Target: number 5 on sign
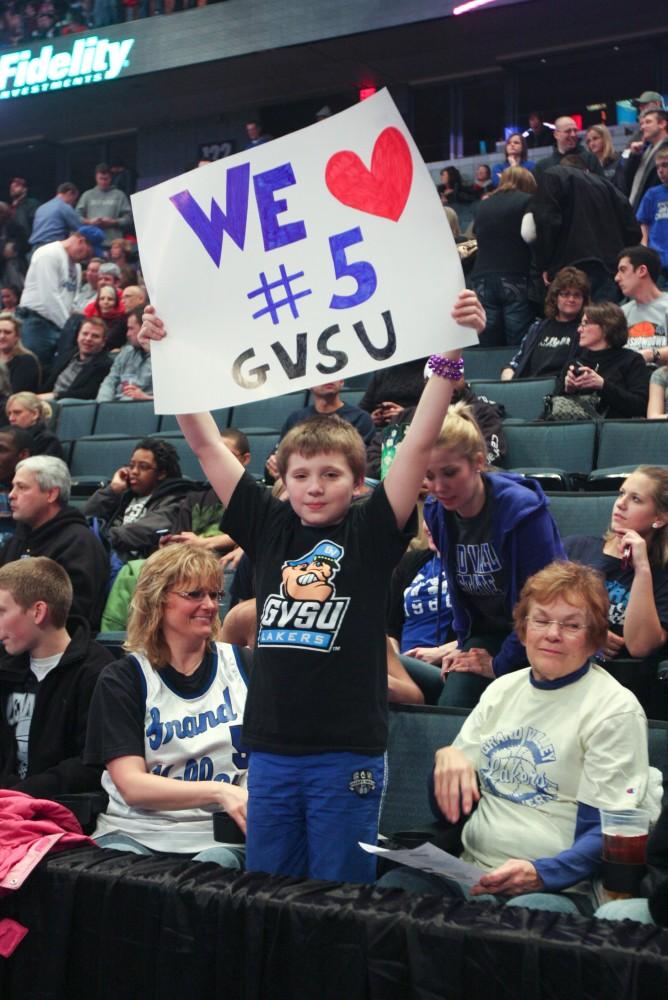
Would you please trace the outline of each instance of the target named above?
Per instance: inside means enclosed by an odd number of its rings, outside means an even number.
[[[463,282],[458,256],[438,195],[408,131],[386,91],[309,128],[190,172],[132,197],[142,268],[151,298],[170,335],[152,349],[157,412],[186,412],[234,405],[311,387],[335,376],[341,379],[477,341],[450,319],[450,310]]]

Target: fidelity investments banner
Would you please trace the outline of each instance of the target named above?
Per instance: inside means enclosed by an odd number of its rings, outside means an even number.
[[[75,39],[69,48],[55,53],[53,44],[46,44],[35,53],[31,49],[11,51],[0,56],[0,100],[8,99],[112,80],[118,77],[124,68],[129,66],[129,54],[134,44],[133,37],[116,41],[96,36]]]

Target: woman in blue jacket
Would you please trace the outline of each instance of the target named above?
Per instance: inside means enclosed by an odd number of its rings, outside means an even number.
[[[506,168],[510,166],[520,166],[528,170],[533,173],[536,164],[528,158],[528,149],[524,138],[521,133],[512,133],[508,138],[504,147],[505,157],[505,161],[495,164],[492,171],[492,179],[493,187],[497,187],[500,181],[501,175]]]
[[[457,637],[443,657],[442,670],[446,681],[440,704],[472,708],[491,679],[526,665],[525,650],[512,628],[512,611],[526,579],[546,565],[565,556],[558,531],[548,509],[548,501],[537,482],[509,473],[485,471],[485,443],[469,408],[459,403],[450,409],[431,455],[427,478],[433,498],[425,504],[425,519],[443,559],[453,613],[453,627]]]

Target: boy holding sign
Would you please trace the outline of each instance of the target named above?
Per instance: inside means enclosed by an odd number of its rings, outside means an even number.
[[[459,349],[430,359],[432,372],[404,441],[385,480],[364,504],[351,504],[364,481],[365,449],[356,429],[335,417],[315,418],[292,429],[282,441],[276,458],[290,503],[275,500],[251,478],[222,442],[211,414],[182,414],[177,421],[226,510],[222,526],[248,552],[256,571],[258,633],[243,730],[244,749],[250,750],[247,869],[349,882],[370,882],[375,878],[375,859],[357,847],[360,840],[375,843],[384,784],[387,731],[387,675],[385,641],[385,611],[391,573],[415,530],[414,508],[431,453],[463,366]],[[456,322],[480,332],[485,325],[485,313],[473,291],[461,291],[451,314]],[[161,340],[166,331],[150,306],[143,316],[142,339]]]

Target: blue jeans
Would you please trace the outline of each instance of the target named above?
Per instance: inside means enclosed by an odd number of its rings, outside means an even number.
[[[370,756],[345,752],[335,752],[295,756],[254,752],[250,756],[248,776],[247,855],[247,870],[302,877],[358,883],[372,883],[376,877],[376,857],[359,848],[359,841],[376,845],[378,830],[378,822],[385,784],[386,761],[384,756]]]
[[[489,273],[473,278],[473,287],[486,311],[487,321],[485,328],[478,338],[482,347],[492,347],[510,345],[519,345],[523,337],[534,318],[534,311],[528,298],[528,279],[525,275]]]
[[[534,909],[576,914],[580,912],[574,901],[564,894],[544,892],[527,893],[513,897],[497,896],[488,893],[470,897],[468,890],[454,880],[437,875],[406,867],[392,869],[377,882],[379,888],[397,888],[410,892],[433,895],[448,896],[454,899],[464,899],[473,903],[480,902],[493,903],[500,906],[520,906]]]
[[[21,335],[23,346],[37,355],[43,368],[48,367],[51,363],[55,354],[61,332],[60,328],[44,317],[28,309],[17,314],[22,320]]]
[[[231,848],[221,845],[217,845],[199,852],[192,857],[192,861],[205,862],[212,862],[226,868],[243,870],[245,852],[243,846]],[[143,855],[154,855],[156,852],[128,835],[118,832],[111,832],[96,838],[95,841],[99,847]]]
[[[444,685],[440,673],[440,666],[419,660],[401,653],[399,659],[413,681],[417,684],[425,699],[425,704],[436,705],[443,690]]]

